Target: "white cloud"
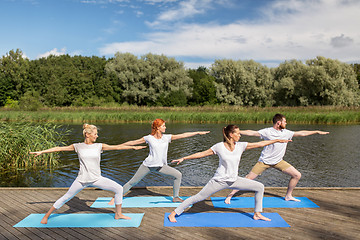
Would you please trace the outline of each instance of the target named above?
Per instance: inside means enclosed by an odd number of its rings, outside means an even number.
[[[352,43],[355,41],[349,37],[345,37],[344,34],[340,34],[342,35],[331,38],[331,45],[336,48],[346,47],[352,45]]]
[[[195,15],[199,14],[203,14],[207,11],[205,11],[209,6],[209,4],[213,1],[209,0],[189,0],[185,1],[180,1],[178,6],[175,7],[169,10],[164,11],[158,15],[158,17],[152,22],[147,21],[146,23],[151,27],[158,27],[173,22],[180,21],[184,19],[192,17]]]
[[[212,23],[206,24],[184,24],[174,26],[171,31],[158,31],[146,35],[146,39],[142,41],[116,42],[108,44],[99,49],[101,55],[110,55],[116,52],[129,52],[137,55],[141,55],[151,52],[157,54],[164,54],[168,56],[200,58],[205,59],[220,59],[224,58],[237,59],[251,59],[265,61],[277,61],[281,62],[288,59],[294,59],[303,60],[321,56],[338,59],[342,61],[359,61],[360,51],[360,35],[357,24],[360,20],[359,10],[360,6],[360,1],[343,1],[331,0],[307,1],[295,0],[287,1],[279,0],[261,10],[264,18],[256,22],[243,22],[239,21],[224,25]],[[198,1],[193,0],[184,2],[182,6],[176,11],[169,11],[161,15],[152,24],[156,24],[200,13],[193,4]],[[189,8],[191,14],[187,16],[183,10]]]
[[[66,54],[66,48],[63,48],[59,50],[56,48],[53,49],[45,53],[41,54],[37,56],[37,60],[39,58],[47,57],[51,55],[58,56]]]
[[[138,17],[141,17],[144,13],[141,11],[135,11],[135,15]]]

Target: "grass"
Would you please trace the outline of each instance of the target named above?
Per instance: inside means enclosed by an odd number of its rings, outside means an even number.
[[[8,110],[2,109],[0,112],[0,120],[9,122],[21,121],[43,123],[43,122],[64,123],[82,123],[86,122],[93,123],[115,123],[138,122],[148,122],[157,118],[161,118],[170,122],[198,123],[230,123],[234,122],[241,123],[270,123],[274,114],[279,113],[284,114],[291,123],[296,124],[360,124],[360,107],[335,107],[331,106],[313,107],[269,107],[265,108],[251,107],[226,106],[180,107],[152,107],[130,106],[124,106],[115,108],[102,108],[98,107],[86,108],[75,108],[71,107],[42,109],[38,111],[29,112]]]
[[[0,141],[0,174],[7,174],[23,170],[38,169],[45,169],[57,166],[58,154],[46,154],[35,157],[29,154],[30,151],[38,151],[57,146],[63,144],[63,139],[67,132],[57,125],[46,123],[48,124],[35,124],[23,122],[14,122],[8,123],[4,122],[0,122],[0,132],[1,136]]]

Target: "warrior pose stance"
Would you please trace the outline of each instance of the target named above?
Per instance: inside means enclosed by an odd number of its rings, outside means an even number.
[[[130,145],[135,145],[142,144],[146,142],[149,146],[149,155],[143,162],[140,166],[135,174],[124,186],[124,194],[126,193],[134,186],[146,176],[150,171],[154,172],[158,172],[161,174],[171,176],[175,178],[173,186],[173,202],[182,202],[182,200],[179,196],[179,193],[182,175],[180,171],[172,167],[168,166],[167,161],[168,144],[173,140],[175,140],[190,137],[197,135],[203,135],[209,133],[208,131],[189,132],[175,135],[169,134],[165,134],[166,127],[165,125],[165,121],[161,119],[156,119],[152,124],[151,128],[152,128],[151,134],[143,137],[137,140],[130,141],[123,144]],[[114,204],[114,197],[108,204],[110,205]]]
[[[46,153],[65,151],[74,151],[78,154],[80,165],[79,173],[77,177],[70,187],[67,193],[57,200],[45,215],[41,221],[42,224],[47,224],[49,217],[53,211],[57,210],[84,188],[91,186],[114,192],[115,194],[115,204],[116,206],[115,219],[130,219],[130,217],[123,215],[121,210],[123,195],[123,187],[114,181],[101,176],[100,162],[101,158],[101,154],[103,150],[118,150],[133,149],[137,150],[147,147],[145,146],[130,146],[122,144],[118,145],[109,145],[101,143],[95,143],[98,136],[97,126],[85,124],[83,126],[83,134],[85,138],[84,142],[62,147],[56,147],[41,151],[31,152],[29,153],[37,156]]]
[[[264,191],[264,186],[262,183],[252,180],[244,178],[238,176],[238,169],[242,153],[248,149],[263,147],[274,143],[283,144],[292,140],[279,140],[281,139],[263,141],[254,143],[238,142],[241,136],[239,128],[235,125],[229,125],[223,129],[223,133],[224,141],[216,144],[206,151],[200,152],[172,161],[173,162],[177,162],[178,164],[185,160],[203,158],[215,154],[219,156],[219,166],[214,176],[200,192],[181,203],[168,217],[171,222],[176,222],[176,215],[180,215],[183,211],[191,205],[207,198],[213,194],[219,191],[227,188],[240,190],[251,191],[255,191],[255,206],[253,219],[260,220],[271,221],[270,219],[262,215],[262,203]]]
[[[282,159],[286,150],[287,144],[274,144],[264,147],[261,153],[260,157],[258,161],[254,166],[251,171],[245,178],[251,179],[255,179],[257,176],[262,174],[262,172],[271,167],[275,168],[291,176],[288,186],[286,195],[284,200],[291,201],[301,201],[293,197],[292,193],[294,189],[301,177],[301,173],[291,165]],[[318,130],[314,131],[300,130],[302,131],[291,131],[286,129],[286,124],[287,124],[285,116],[281,114],[276,114],[273,118],[273,127],[266,128],[258,131],[246,130],[240,131],[241,135],[252,136],[256,136],[260,137],[265,140],[278,139],[292,139],[292,137],[305,136],[316,134],[329,134],[329,132],[319,131]],[[234,190],[225,198],[225,203],[230,204],[231,199],[238,190]]]

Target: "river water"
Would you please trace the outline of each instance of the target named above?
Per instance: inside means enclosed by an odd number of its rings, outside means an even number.
[[[284,159],[290,163],[302,173],[302,177],[297,186],[302,187],[360,187],[360,180],[358,176],[360,169],[360,125],[292,125],[288,123],[287,128],[294,131],[303,130],[318,130],[329,131],[330,135],[315,135],[293,138],[293,142],[289,143]],[[60,155],[61,159],[61,165],[58,169],[51,171],[28,172],[9,179],[0,179],[1,186],[52,187],[69,187],[77,175],[79,167],[78,159],[75,152],[65,152]],[[168,123],[166,133],[177,134],[191,131],[210,130],[210,134],[173,141],[169,146],[168,162],[175,159],[200,151],[206,150],[216,143],[222,141],[222,135],[221,130],[224,124],[190,124]],[[148,154],[148,148],[140,150],[106,151],[102,154],[101,168],[103,176],[108,177],[123,185],[131,178]],[[218,166],[218,157],[214,155],[207,158],[188,160],[177,166],[173,165],[183,174],[182,186],[203,186],[211,179]],[[118,144],[130,140],[138,139],[150,133],[150,123],[133,123],[131,124],[117,124],[111,125],[99,124],[99,135],[98,142],[110,144]],[[269,169],[256,179],[266,186],[281,187],[287,186],[289,180],[288,176],[274,169]],[[244,151],[239,168],[239,175],[244,176],[249,172],[260,156],[261,148]],[[171,186],[173,181],[171,177],[164,176],[154,173],[150,173],[136,186]],[[66,143],[70,144],[83,141],[81,125],[70,125],[66,127],[72,131]],[[238,124],[241,130],[248,129],[257,130],[271,126],[258,124]],[[251,137],[243,136],[239,141],[255,142],[261,140],[257,137]]]

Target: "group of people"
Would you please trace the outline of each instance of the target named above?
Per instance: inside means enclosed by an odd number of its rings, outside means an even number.
[[[150,134],[137,140],[130,141],[117,145],[111,145],[95,142],[98,137],[98,131],[96,126],[87,124],[83,125],[84,142],[62,147],[57,147],[29,153],[37,156],[44,153],[64,151],[74,151],[78,154],[80,165],[78,176],[72,184],[66,194],[57,200],[41,220],[41,224],[47,224],[49,216],[86,187],[91,186],[116,193],[109,204],[115,204],[115,219],[131,219],[123,214],[121,209],[123,196],[126,193],[150,172],[158,172],[163,175],[174,177],[173,192],[173,202],[182,202],[169,216],[169,221],[176,222],[176,217],[192,204],[203,200],[220,190],[227,189],[232,189],[225,201],[228,205],[235,193],[240,190],[255,191],[255,206],[253,219],[269,221],[271,220],[262,215],[262,201],[264,193],[264,184],[253,180],[266,169],[273,167],[291,176],[285,198],[288,201],[300,201],[291,195],[301,176],[300,172],[284,160],[287,143],[292,141],[292,137],[305,136],[316,134],[326,134],[330,132],[318,131],[291,131],[286,129],[286,117],[280,114],[276,114],[273,119],[273,126],[258,131],[248,130],[241,130],[235,125],[229,125],[223,128],[223,141],[214,145],[207,150],[189,155],[171,162],[179,164],[185,160],[201,158],[216,154],[219,158],[219,165],[214,176],[199,193],[188,198],[184,202],[179,195],[182,173],[167,164],[167,154],[169,143],[174,140],[200,135],[208,134],[209,131],[188,132],[180,134],[165,134],[166,128],[165,121],[157,118],[152,124]],[[102,176],[100,167],[101,153],[105,150],[121,150],[132,149],[137,150],[145,148],[144,143],[149,145],[149,154],[140,166],[135,174],[123,187],[114,181]],[[238,169],[242,153],[247,149],[263,147],[260,158],[251,171],[245,178],[238,176]],[[239,142],[241,135],[261,137],[263,141],[251,143],[247,142]]]

